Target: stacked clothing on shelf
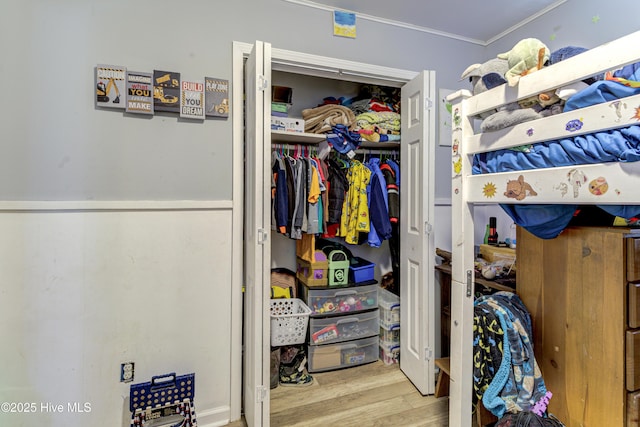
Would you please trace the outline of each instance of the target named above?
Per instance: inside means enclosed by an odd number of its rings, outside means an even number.
[[[303,110],[302,114],[305,121],[305,132],[312,133],[319,133],[334,134],[338,136],[345,136],[345,131],[354,132],[357,137],[355,148],[358,146],[357,141],[384,142],[400,141],[400,92],[394,88],[389,89],[371,85],[366,85],[361,88],[359,95],[351,99],[330,97],[324,98],[322,104],[316,107]]]

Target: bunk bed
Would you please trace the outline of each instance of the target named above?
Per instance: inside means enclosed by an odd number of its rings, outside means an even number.
[[[595,92],[577,102],[571,102],[581,91],[571,97],[564,112],[490,132],[475,132],[482,114],[512,103],[611,71],[640,62],[640,32],[636,32],[553,64],[521,78],[515,86],[504,84],[474,96],[468,90],[461,90],[449,96],[453,114],[452,151],[452,283],[451,295],[450,425],[471,425],[473,375],[472,354],[474,307],[474,205],[499,204],[523,228],[543,239],[556,238],[568,224],[579,206],[596,205],[613,215],[627,218],[640,214],[640,91],[633,82],[613,83],[625,87],[618,97],[615,90],[594,91],[595,85],[602,85],[601,80],[584,90]]]

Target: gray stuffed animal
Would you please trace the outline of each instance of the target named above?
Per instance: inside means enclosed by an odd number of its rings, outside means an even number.
[[[468,67],[462,74],[461,79],[468,78],[472,86],[472,93],[476,95],[483,92],[506,83],[505,74],[510,68],[506,59],[498,58],[493,58],[481,64],[474,64]],[[478,116],[483,119],[480,127],[482,132],[494,131],[506,128],[516,124],[541,118],[543,116],[531,108],[523,108],[516,102],[502,106],[498,109],[485,112]]]

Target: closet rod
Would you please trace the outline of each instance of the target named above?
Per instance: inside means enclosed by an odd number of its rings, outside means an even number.
[[[390,154],[395,153],[399,154],[399,149],[395,148],[391,149],[375,149],[363,148],[359,148],[355,150],[356,155],[357,154]]]

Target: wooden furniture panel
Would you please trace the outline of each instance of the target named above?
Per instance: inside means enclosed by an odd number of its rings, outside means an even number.
[[[629,238],[627,241],[627,280],[630,282],[640,281],[640,238]]]
[[[630,328],[636,328],[640,327],[640,283],[628,283],[628,324]]]
[[[627,410],[626,412],[627,418],[626,427],[636,427],[640,426],[640,392],[635,392],[627,394]]]
[[[640,329],[638,330],[630,330],[626,332],[626,384],[627,390],[631,392],[640,389]]]
[[[624,424],[626,399],[625,382],[626,280],[626,238],[625,229],[583,227],[566,229],[559,237],[547,240],[539,239],[522,229],[518,229],[517,242],[518,281],[517,291],[532,316],[535,354],[548,390],[553,393],[548,410],[569,426],[620,426]]]

